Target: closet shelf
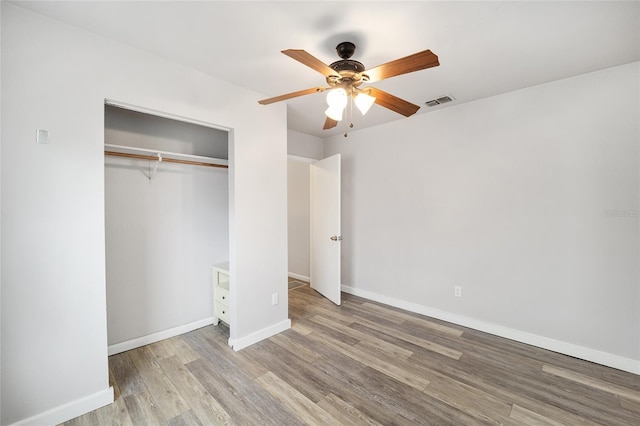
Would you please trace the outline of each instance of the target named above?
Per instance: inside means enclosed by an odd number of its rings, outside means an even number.
[[[112,156],[141,159],[145,160],[195,165],[211,167],[228,168],[228,160],[202,156],[163,151],[127,146],[109,144],[105,144],[105,155]]]

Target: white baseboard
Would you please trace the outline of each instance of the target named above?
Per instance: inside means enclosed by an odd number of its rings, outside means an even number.
[[[229,338],[229,345],[233,347],[234,351],[238,351],[258,342],[288,329],[291,328],[291,319],[286,320],[278,323],[253,333],[245,337],[233,339]]]
[[[108,356],[123,352],[166,339],[198,329],[208,325],[213,324],[213,316],[200,320],[155,333],[111,345],[108,346]]]
[[[114,391],[112,386],[104,390],[46,411],[35,416],[13,423],[12,426],[25,426],[56,425],[67,421],[84,414],[112,403],[114,402]]]
[[[288,274],[289,277],[309,283],[310,281],[310,277],[294,273],[290,272]]]
[[[342,285],[343,292],[423,315],[438,319],[523,343],[571,356],[621,370],[640,375],[640,361],[569,343],[538,335],[482,321],[456,314],[393,298],[368,291],[359,289],[346,285]]]

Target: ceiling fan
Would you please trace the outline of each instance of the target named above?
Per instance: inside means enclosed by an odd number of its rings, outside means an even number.
[[[423,51],[368,69],[360,62],[350,59],[357,47],[351,42],[341,42],[336,48],[337,54],[341,59],[331,64],[327,65],[304,50],[292,49],[282,51],[282,53],[324,75],[329,87],[315,87],[261,100],[260,104],[265,105],[305,95],[329,90],[327,97],[328,108],[325,112],[326,118],[323,128],[325,130],[335,127],[342,119],[344,110],[350,99],[364,115],[374,103],[408,117],[416,113],[420,107],[374,87],[369,86],[361,88],[362,83],[370,83],[396,76],[434,67],[439,65],[438,57],[429,50]]]

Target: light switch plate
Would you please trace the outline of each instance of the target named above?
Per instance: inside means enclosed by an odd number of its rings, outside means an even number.
[[[49,141],[49,132],[46,130],[37,129],[37,143],[42,144],[47,144]]]

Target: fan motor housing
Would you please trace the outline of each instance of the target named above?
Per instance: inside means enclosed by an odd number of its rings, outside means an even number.
[[[361,73],[365,71],[365,66],[360,62],[355,60],[348,59],[344,60],[340,60],[333,63],[329,65],[329,67],[340,73],[342,71],[347,71],[355,73]]]
[[[365,82],[369,81],[369,77],[365,74],[364,75],[365,67],[361,62],[349,59],[343,59],[330,64],[329,67],[337,72],[341,77],[333,76],[327,76],[327,81],[329,85],[334,86],[347,82],[351,85],[357,86]]]

